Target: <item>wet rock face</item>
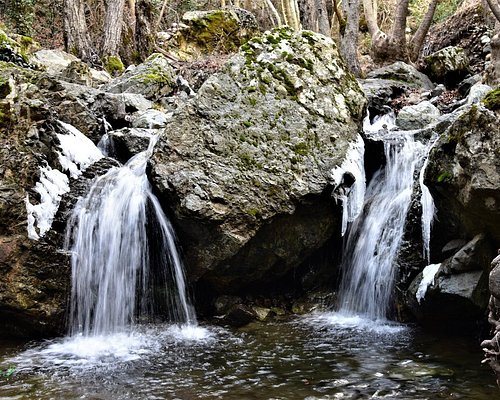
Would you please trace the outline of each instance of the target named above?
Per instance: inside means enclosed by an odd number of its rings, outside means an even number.
[[[278,280],[323,244],[338,227],[335,206],[329,194],[338,183],[332,177],[331,170],[343,162],[350,143],[355,139],[360,128],[365,99],[354,77],[346,71],[331,40],[311,32],[294,33],[287,29],[280,29],[253,39],[218,72],[205,82],[194,99],[175,112],[156,148],[152,160],[152,181],[165,203],[171,207],[181,240],[189,276],[219,293],[235,293],[244,286],[258,290],[259,282]]]
[[[445,133],[440,138],[431,152],[425,179],[434,197],[438,212],[437,218],[438,222],[437,227],[438,231],[443,232],[442,236],[445,241],[454,238],[473,235],[481,231],[489,235],[495,240],[500,240],[500,120],[498,114],[479,105],[474,107],[454,121]],[[437,245],[443,246],[444,242]]]
[[[434,329],[451,330],[462,333],[474,331],[483,317],[487,304],[488,299],[487,278],[489,262],[494,251],[489,240],[483,234],[479,234],[463,246],[454,254],[439,265],[433,277],[425,284],[426,270],[415,278],[408,291],[407,301],[410,309],[420,323]]]
[[[491,294],[488,307],[488,321],[491,326],[491,332],[492,338],[481,343],[484,353],[484,358],[483,363],[488,363],[495,373],[497,377],[497,383],[500,387],[500,254],[491,262],[491,271],[489,275],[489,289]]]

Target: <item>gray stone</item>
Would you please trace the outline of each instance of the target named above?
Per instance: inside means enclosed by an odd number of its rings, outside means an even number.
[[[131,93],[140,94],[150,100],[155,101],[167,95],[172,94],[175,87],[175,73],[167,58],[160,54],[156,53],[149,57],[141,64],[133,68],[129,68],[120,76],[114,79],[109,83],[101,87],[102,90],[113,93]]]
[[[469,72],[469,60],[463,49],[459,47],[448,46],[448,47],[435,52],[425,58],[425,61],[432,77],[437,81],[444,82],[447,87],[456,87]]]
[[[190,277],[218,293],[238,293],[239,288],[280,279],[322,245],[338,227],[334,201],[329,195],[337,184],[331,172],[344,161],[351,143],[357,140],[366,101],[356,79],[345,69],[332,39],[307,31],[295,33],[285,27],[253,39],[218,72],[205,82],[194,97],[176,111],[156,146],[151,162],[151,179],[164,202],[170,206],[183,248]]]
[[[171,116],[160,111],[153,109],[149,109],[133,116],[131,121],[132,127],[137,128],[156,129],[164,127],[167,125],[168,120]]]
[[[151,138],[155,135],[159,133],[159,131],[155,129],[135,128],[123,128],[121,129],[108,132],[108,135],[112,144],[114,154],[121,162],[125,162],[133,156],[147,149]]]
[[[441,114],[437,107],[428,101],[424,101],[415,105],[405,106],[399,112],[396,121],[396,125],[403,130],[411,130],[423,128],[427,125],[437,121]]]
[[[483,232],[488,235],[494,240],[500,241],[500,119],[498,114],[479,105],[472,107],[453,122],[446,132],[442,135],[430,153],[425,179],[434,197],[438,211],[439,227],[445,231],[447,235],[462,236],[467,235],[471,236],[478,232]]]
[[[372,71],[367,74],[367,79],[382,79],[403,82],[415,87],[421,88],[425,90],[432,90],[435,86],[426,75],[420,72],[414,67],[401,61],[399,61],[392,64]]]

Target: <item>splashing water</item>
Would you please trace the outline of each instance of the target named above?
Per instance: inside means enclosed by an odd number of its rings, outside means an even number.
[[[157,137],[151,139],[147,150],[134,156],[124,166],[113,168],[94,182],[87,195],[78,202],[69,221],[66,238],[66,247],[72,251],[72,286],[70,320],[70,335],[94,336],[124,331],[138,319],[159,312],[168,313],[171,321],[190,325],[196,323],[194,312],[187,296],[183,268],[175,246],[175,239],[171,226],[152,191],[145,172],[147,164]],[[157,293],[164,289],[166,293]]]
[[[412,133],[406,132],[389,132],[387,128],[393,126],[392,115],[376,120],[372,126],[365,123],[365,131],[383,139],[386,162],[385,167],[374,175],[367,189],[363,214],[351,224],[344,251],[342,268],[343,276],[339,292],[340,312],[346,315],[353,314],[360,314],[372,319],[386,319],[394,286],[395,263],[403,236],[405,223],[412,196],[416,167],[427,153],[427,148],[423,144],[414,141]]]

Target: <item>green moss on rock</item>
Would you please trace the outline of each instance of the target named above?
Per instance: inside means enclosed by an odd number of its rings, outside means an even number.
[[[491,91],[487,94],[483,100],[483,103],[486,108],[490,110],[496,110],[500,109],[500,88],[498,88]]]
[[[104,66],[104,68],[110,75],[115,76],[121,74],[124,70],[125,68],[123,63],[119,57],[117,56],[108,56],[106,57],[105,57],[103,62]]]

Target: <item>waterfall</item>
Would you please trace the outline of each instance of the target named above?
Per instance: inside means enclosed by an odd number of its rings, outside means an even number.
[[[187,296],[183,268],[175,246],[175,240],[172,228],[152,190],[146,175],[146,167],[156,140],[153,136],[147,150],[134,156],[124,166],[111,168],[107,173],[96,179],[86,196],[79,200],[68,223],[66,238],[66,248],[71,251],[72,283],[70,318],[70,335],[92,336],[123,331],[137,320],[150,314],[156,310],[168,311],[171,320],[178,323],[195,324],[196,320],[193,309]],[[167,293],[157,293],[161,289]]]
[[[339,290],[339,312],[346,314],[361,314],[372,319],[386,319],[393,290],[397,256],[404,232],[405,224],[412,197],[416,169],[428,152],[428,147],[414,140],[412,132],[406,132],[390,130],[394,125],[394,115],[385,115],[370,124],[368,118],[364,126],[366,134],[378,140],[383,140],[386,160],[386,165],[375,174],[367,188],[363,213],[350,225],[345,243],[342,265],[342,279]]]

